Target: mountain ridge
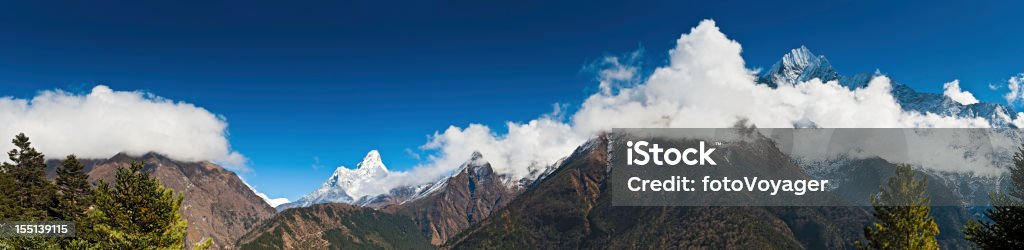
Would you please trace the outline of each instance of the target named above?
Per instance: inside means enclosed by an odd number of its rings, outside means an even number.
[[[180,211],[189,224],[186,230],[186,245],[189,246],[206,238],[212,238],[214,249],[234,248],[235,241],[250,228],[274,216],[275,210],[246,185],[235,173],[217,165],[206,161],[196,162],[188,162],[178,161],[157,153],[151,152],[136,157],[126,153],[119,153],[107,159],[82,159],[90,183],[95,184],[99,181],[112,182],[118,167],[127,167],[133,161],[140,161],[145,164],[143,170],[159,180],[161,184],[184,197]],[[49,160],[47,171],[56,171],[59,161]]]
[[[382,212],[370,208],[338,203],[324,203],[283,211],[273,218],[254,228],[239,239],[237,243],[241,249],[431,249],[430,243],[417,232],[413,223],[409,218]]]
[[[556,248],[560,249],[623,248],[640,245],[658,248],[836,248],[851,247],[852,241],[867,223],[868,213],[860,208],[852,207],[829,209],[818,209],[802,207],[782,208],[747,207],[648,207],[612,206],[608,184],[610,177],[610,135],[601,135],[580,147],[547,178],[522,194],[487,219],[458,234],[442,247],[457,249],[495,248]],[[737,153],[758,155],[766,152],[776,156],[782,154],[770,142],[737,148]],[[849,218],[854,226],[839,226],[827,218]],[[774,164],[798,171],[797,166],[781,161]]]
[[[816,55],[805,46],[800,46],[786,54],[767,71],[757,77],[757,82],[775,88],[781,85],[791,85],[814,79],[819,79],[823,82],[836,81],[841,85],[851,89],[865,87],[873,77],[883,75],[879,72],[871,73],[860,73],[848,76],[840,74],[827,59],[824,55]],[[893,80],[891,92],[896,100],[905,111],[912,111],[922,113],[930,113],[947,116],[955,116],[965,118],[981,118],[986,120],[994,127],[1017,127],[1012,121],[1018,118],[1018,113],[1011,107],[1006,105],[988,102],[982,102],[964,105],[940,93],[919,92],[907,85]]]
[[[423,233],[433,245],[440,245],[444,243],[451,237],[472,225],[487,218],[495,211],[503,207],[519,193],[521,189],[512,188],[504,184],[504,175],[495,172],[491,166],[479,152],[474,152],[470,159],[460,166],[458,170],[448,177],[404,203],[386,207],[384,211],[407,216],[413,219]]]

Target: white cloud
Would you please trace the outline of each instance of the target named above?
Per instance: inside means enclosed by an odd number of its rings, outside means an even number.
[[[189,103],[172,101],[142,91],[115,91],[106,86],[98,85],[86,94],[76,94],[58,90],[44,91],[30,99],[19,99],[11,97],[0,97],[0,136],[11,139],[15,134],[23,132],[30,137],[35,147],[50,158],[61,158],[69,154],[75,154],[82,158],[108,158],[120,152],[139,155],[149,152],[157,152],[177,160],[188,161],[199,161],[208,160],[238,171],[248,171],[245,157],[231,148],[228,140],[227,121],[222,117]],[[7,151],[14,146],[9,144],[2,144],[0,150]]]
[[[1008,81],[1007,89],[1008,87],[1009,92],[1004,95],[1004,97],[1009,104],[1013,105],[1024,98],[1024,84],[1021,82],[1024,81],[1024,74],[1019,74],[1019,75],[1011,77]]]
[[[797,123],[810,123],[822,127],[988,127],[987,122],[982,119],[966,119],[903,111],[890,92],[891,84],[887,77],[877,76],[864,88],[850,90],[834,81],[822,82],[818,79],[774,89],[755,83],[753,73],[746,68],[740,44],[727,38],[712,21],[706,20],[678,39],[676,47],[670,51],[670,64],[657,69],[642,83],[634,87],[619,90],[618,94],[610,95],[601,93],[590,96],[573,117],[573,128],[581,134],[591,134],[616,127],[730,127],[743,118],[760,127],[792,127]]]
[[[243,179],[241,179],[243,183],[244,184],[256,195],[262,199],[266,202],[271,206],[276,208],[277,206],[291,202],[286,198],[270,198],[264,193],[257,191],[254,187],[249,184]]]
[[[954,80],[954,81],[946,83],[943,86],[944,91],[943,94],[953,100],[961,104],[966,105],[974,104],[979,102],[971,92],[962,90],[959,85],[959,80]]]
[[[421,149],[436,152],[436,154],[427,155],[422,163],[405,172],[392,172],[384,179],[378,179],[379,184],[365,185],[372,188],[361,190],[363,193],[351,194],[357,197],[384,193],[395,187],[419,184],[434,180],[451,172],[470,159],[474,151],[480,152],[496,172],[507,174],[516,179],[527,177],[533,177],[546,167],[572,152],[576,147],[585,142],[586,138],[575,133],[570,125],[552,119],[547,116],[525,123],[508,122],[506,131],[500,135],[487,126],[476,124],[471,124],[464,128],[451,126],[442,132],[436,132]]]
[[[542,118],[521,124],[511,122],[507,123],[508,130],[502,135],[498,135],[485,126],[477,124],[473,124],[464,129],[452,126],[442,133],[435,133],[430,142],[423,146],[426,149],[439,151],[441,155],[430,157],[426,166],[446,168],[453,165],[457,166],[470,158],[473,151],[480,151],[485,158],[498,172],[511,174],[515,177],[520,178],[529,176],[532,170],[544,167],[563,157],[567,156],[573,149],[581,144],[586,138],[581,136],[577,136],[570,125],[551,119]]]
[[[632,83],[638,80],[640,67],[635,62],[640,56],[643,50],[641,49],[623,56],[609,56],[605,57],[593,66],[600,68],[596,71],[599,84],[599,89],[601,93],[610,94],[612,90]]]

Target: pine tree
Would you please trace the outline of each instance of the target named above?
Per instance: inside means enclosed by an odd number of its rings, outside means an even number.
[[[87,245],[100,249],[184,249],[184,239],[187,223],[182,217],[179,211],[183,196],[174,194],[172,190],[163,187],[159,181],[143,171],[144,163],[132,161],[129,168],[118,167],[113,186],[101,181],[95,191],[94,208],[88,211],[88,215],[81,231],[85,232],[74,245]]]
[[[57,176],[56,181],[58,193],[58,204],[57,208],[60,219],[68,221],[77,221],[84,216],[85,211],[92,205],[92,188],[88,181],[88,176],[84,171],[84,166],[75,155],[68,155],[66,159],[61,161],[61,165],[57,170]]]
[[[926,176],[917,181],[910,165],[898,165],[894,174],[880,190],[876,196],[870,197],[870,201],[874,208],[874,217],[878,220],[873,225],[865,228],[864,233],[867,242],[856,242],[857,247],[863,249],[938,249],[938,244],[936,238],[939,232],[938,227],[930,213],[930,199],[925,194],[927,183]]]
[[[993,207],[986,211],[986,215],[992,222],[971,221],[964,229],[966,239],[983,249],[1024,249],[1024,145],[1014,156],[1014,166],[1010,168],[1011,186],[1004,192],[998,192],[990,195]]]
[[[55,190],[53,184],[45,176],[45,166],[44,155],[31,146],[29,139],[24,133],[19,133],[12,141],[16,148],[8,152],[11,163],[3,162],[3,169],[13,178],[14,186],[9,193],[14,202],[11,206],[16,206],[20,213],[15,219],[22,220],[43,220],[51,218],[55,215]]]
[[[21,207],[16,205],[12,195],[16,187],[13,178],[2,168],[0,168],[0,204],[6,204],[0,207],[0,220],[11,220],[21,215]]]
[[[45,175],[45,162],[44,155],[32,147],[28,137],[22,133],[15,136],[12,142],[17,147],[8,153],[10,161],[0,164],[4,176],[0,177],[0,192],[3,192],[7,200],[2,203],[6,208],[0,210],[4,215],[3,219],[10,221],[26,221],[49,220],[56,217],[55,200],[55,189],[53,183],[48,180]],[[39,237],[35,238],[21,237],[6,237],[0,239],[0,249],[60,249],[59,240],[53,238]]]

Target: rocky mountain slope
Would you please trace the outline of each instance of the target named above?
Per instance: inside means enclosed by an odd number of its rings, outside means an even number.
[[[234,248],[234,242],[249,230],[275,214],[275,210],[248,188],[235,173],[208,162],[184,162],[176,161],[155,153],[150,153],[136,158],[123,153],[106,160],[83,160],[89,175],[89,180],[94,183],[100,180],[109,182],[113,180],[118,166],[127,167],[131,161],[141,161],[145,163],[144,170],[161,181],[164,186],[174,190],[177,194],[183,194],[182,213],[188,222],[186,245],[190,246],[206,238],[213,238],[215,248]],[[56,163],[50,162],[51,169],[55,169]]]
[[[359,179],[371,175],[360,175],[368,172],[365,167],[381,166],[375,169],[384,169],[378,154],[373,150],[364,160],[356,170],[341,168],[319,189],[299,201],[288,206],[282,213],[287,213],[293,210],[306,211],[318,204],[344,204],[356,207],[378,210],[385,213],[410,219],[414,230],[427,239],[430,244],[437,245],[443,244],[447,239],[474,224],[483,220],[509,202],[523,189],[516,185],[509,185],[506,176],[495,172],[482,154],[475,153],[454,172],[436,182],[413,186],[396,188],[385,194],[370,196],[363,196],[357,199],[345,199],[333,202],[322,197],[341,197],[341,193],[347,195],[347,188],[353,187],[352,180],[346,181],[346,177]],[[273,237],[285,239],[297,238],[296,232],[285,231]],[[308,223],[305,217],[299,217],[288,223]],[[368,231],[383,234],[390,233],[367,229]],[[359,211],[350,209],[343,212]],[[302,206],[310,203],[313,206]]]
[[[409,202],[387,207],[385,211],[411,217],[429,239],[432,244],[439,245],[444,243],[450,237],[476,223],[485,219],[513,199],[519,191],[504,184],[502,176],[494,172],[490,165],[480,153],[474,153],[471,159],[462,165],[459,170],[450,177],[421,192],[422,197],[417,197]]]
[[[460,249],[493,248],[627,248],[640,245],[655,248],[838,248],[851,247],[852,242],[860,237],[863,226],[869,222],[869,211],[859,207],[684,207],[676,206],[654,207],[612,206],[609,187],[608,142],[607,138],[599,138],[580,148],[552,174],[508,204],[505,208],[449,240],[445,247]],[[769,144],[762,144],[755,148],[745,149],[750,153],[782,153]],[[799,169],[796,165],[775,162],[788,169]]]
[[[598,138],[581,147],[552,174],[483,221],[450,238],[444,248],[473,249],[484,247],[512,248],[525,247],[552,248],[616,248],[640,245],[659,248],[851,248],[854,241],[862,239],[862,229],[872,221],[870,207],[849,206],[827,207],[759,207],[613,206],[611,201],[609,143],[608,138]],[[722,175],[738,169],[765,169],[759,173],[733,173],[729,176],[749,174],[768,178],[772,176],[810,176],[769,141],[762,139],[747,143],[727,143],[717,149],[725,156],[711,172],[696,175]],[[843,161],[830,176],[815,176],[836,180],[843,179],[833,192],[839,197],[856,197],[861,199],[848,204],[866,204],[869,196],[878,192],[878,187],[893,174],[895,164],[877,158]],[[960,230],[967,221],[974,219],[967,206],[935,206],[931,212],[943,233],[938,238],[942,248],[969,248],[968,244]],[[964,198],[939,177],[919,170],[917,174],[929,180],[928,194],[934,202],[941,204],[959,204]]]
[[[370,208],[337,203],[328,203],[292,209],[281,212],[278,216],[255,228],[239,240],[238,244],[241,249],[429,249],[433,248],[421,234],[411,220],[407,217],[380,212]]]

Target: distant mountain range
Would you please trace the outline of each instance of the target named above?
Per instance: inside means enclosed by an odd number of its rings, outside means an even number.
[[[494,172],[491,166],[479,152],[474,152],[471,157],[450,175],[428,183],[395,188],[385,194],[371,195],[355,195],[363,185],[372,185],[389,174],[378,152],[374,150],[368,153],[355,170],[340,166],[318,189],[295,202],[279,206],[279,211],[313,206],[317,204],[340,203],[377,209],[413,218],[414,223],[431,244],[438,245],[443,243],[450,237],[473,224],[482,220],[514,198],[524,188],[517,182],[511,182],[508,176]]]
[[[296,201],[278,206],[276,210],[281,211],[291,208],[302,207],[325,203],[342,203],[377,208],[410,202],[426,197],[437,191],[448,187],[447,182],[467,169],[483,169],[482,166],[486,166],[487,171],[493,172],[490,166],[479,152],[474,152],[469,160],[449,176],[415,185],[397,187],[383,194],[364,194],[363,189],[367,185],[373,185],[382,179],[387,178],[390,174],[377,150],[371,150],[353,170],[342,165],[317,189]],[[553,166],[549,166],[543,171],[531,175],[533,178],[514,179],[507,175],[493,173],[493,184],[502,186],[497,188],[511,190],[520,190],[550,171]]]
[[[837,81],[841,85],[852,89],[866,86],[872,78],[881,73],[860,73],[852,75],[841,75],[823,55],[816,55],[802,45],[801,47],[792,50],[759,77],[757,82],[773,87],[781,85],[790,85],[814,79],[819,79],[824,82],[831,81]],[[892,86],[892,93],[896,100],[905,111],[914,111],[922,113],[930,113],[947,116],[956,116],[966,118],[982,118],[986,120],[994,127],[1016,127],[1011,123],[1017,116],[1017,112],[1011,107],[1001,104],[982,102],[966,105],[959,103],[940,93],[929,93],[919,92],[904,84],[893,81]]]

